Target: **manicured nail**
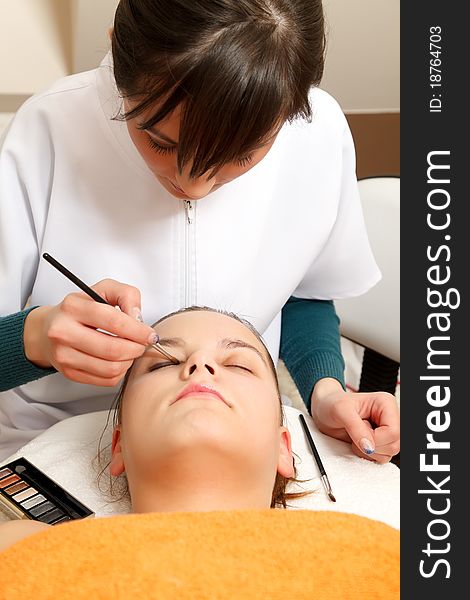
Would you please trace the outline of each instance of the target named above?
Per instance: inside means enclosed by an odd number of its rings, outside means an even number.
[[[360,446],[363,452],[369,455],[374,453],[375,449],[370,440],[366,438],[362,438],[360,441]]]
[[[135,307],[134,307],[132,311],[133,315],[135,319],[141,322],[144,322],[142,314],[139,308]]]
[[[148,339],[148,343],[151,345],[158,343],[159,339],[160,339],[158,334],[154,333],[150,334],[150,335]]]

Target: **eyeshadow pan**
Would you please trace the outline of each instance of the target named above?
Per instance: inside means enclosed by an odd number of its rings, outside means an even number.
[[[0,488],[2,489],[15,482],[19,480],[20,479],[18,475],[14,474],[9,477],[0,481]]]
[[[93,517],[95,513],[24,457],[20,457],[7,464],[0,465],[0,507],[13,514],[15,518],[27,518],[54,525],[61,522],[84,518]]]
[[[28,484],[23,481],[20,481],[4,490],[8,495],[12,495],[22,490],[27,487],[28,487]]]
[[[29,488],[21,492],[14,496],[13,497],[16,502],[21,502],[32,496],[38,492],[35,488],[29,487]]]
[[[63,512],[57,508],[55,508],[55,509],[39,517],[39,521],[41,521],[49,524],[63,516],[65,516]]]
[[[33,508],[29,511],[32,516],[37,517],[54,508],[56,506],[49,501],[46,502],[41,504]]]
[[[63,522],[68,521],[69,521],[72,519],[68,516],[64,516],[54,523],[52,524],[56,525]]]
[[[0,479],[4,478],[7,475],[12,473],[12,471],[10,469],[6,468],[1,470],[0,471]]]
[[[28,510],[29,509],[46,500],[46,499],[43,495],[39,494],[38,495],[25,501],[21,503],[22,507]]]

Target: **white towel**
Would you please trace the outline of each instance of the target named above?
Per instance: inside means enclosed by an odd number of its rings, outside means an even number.
[[[300,411],[296,407],[284,406],[287,422],[292,438],[292,448],[296,455],[296,464],[299,479],[313,479],[307,483],[292,487],[288,491],[303,489],[315,490],[313,494],[290,502],[292,509],[332,510],[353,513],[383,522],[399,529],[399,469],[393,464],[379,465],[356,456],[352,453],[350,445],[320,433],[307,413],[303,411],[332,487],[337,503],[330,502],[319,477],[319,472],[299,420]],[[98,442],[106,424],[108,410],[71,417],[58,423],[3,461],[2,465],[21,456],[26,458],[101,517],[130,512],[130,505],[127,499],[110,503],[97,486],[97,469],[93,462],[98,450]],[[109,424],[102,441],[102,448],[110,443],[112,430]],[[0,512],[0,519],[8,518]],[[103,482],[108,478],[105,472]]]

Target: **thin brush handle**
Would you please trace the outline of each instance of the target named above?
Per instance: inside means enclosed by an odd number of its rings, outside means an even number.
[[[43,253],[42,257],[60,272],[94,300],[97,302],[113,306],[105,300],[90,287],[82,281],[59,262],[47,253]],[[157,342],[151,345],[172,362],[178,364],[180,361],[163,349]]]
[[[163,355],[167,358],[173,363],[178,365],[180,361],[173,356],[164,349],[163,349],[161,345],[157,343],[151,344],[151,346],[157,350]]]
[[[53,266],[93,299],[97,302],[109,305],[111,304],[109,303],[98,294],[91,288],[82,281],[65,267],[55,259],[47,253],[43,253],[43,258]]]
[[[319,454],[317,450],[303,414],[299,414],[299,418],[304,430],[308,440],[311,449],[318,466],[321,475],[327,475],[325,470]]]

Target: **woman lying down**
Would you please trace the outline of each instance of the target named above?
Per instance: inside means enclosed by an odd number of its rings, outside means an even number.
[[[233,315],[206,308],[192,307],[163,317],[155,326],[162,347],[178,360],[176,365],[151,346],[128,370],[117,398],[116,422],[112,438],[112,457],[109,469],[113,477],[126,473],[133,512],[206,511],[286,507],[286,500],[301,496],[308,492],[286,493],[286,485],[296,477],[289,431],[283,425],[283,414],[275,368],[269,353],[256,330],[248,323]],[[0,550],[29,535],[50,526],[36,521],[16,520],[0,525]],[[67,527],[66,523],[55,527]]]

